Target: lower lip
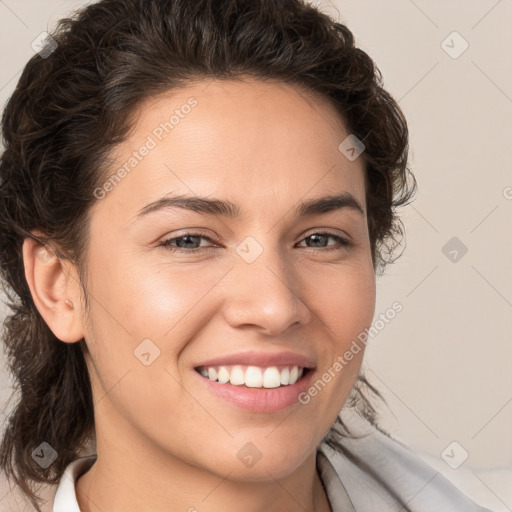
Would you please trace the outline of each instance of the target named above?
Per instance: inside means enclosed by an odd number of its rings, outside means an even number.
[[[253,412],[264,413],[276,412],[284,409],[298,402],[299,395],[307,389],[314,373],[314,369],[309,369],[301,379],[292,385],[281,386],[277,388],[252,388],[242,385],[222,384],[202,376],[194,370],[198,377],[209,389],[212,393],[221,398],[236,405],[240,408]]]

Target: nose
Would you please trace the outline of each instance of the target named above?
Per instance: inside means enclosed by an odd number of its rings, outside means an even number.
[[[234,328],[250,325],[259,329],[263,334],[275,336],[294,326],[305,325],[310,321],[311,312],[307,304],[300,295],[304,290],[301,286],[301,279],[293,265],[280,254],[278,248],[272,248],[267,243],[262,253],[250,263],[242,257],[235,259],[235,267],[230,273],[231,282],[227,288],[229,295],[226,299],[224,311],[226,321]]]

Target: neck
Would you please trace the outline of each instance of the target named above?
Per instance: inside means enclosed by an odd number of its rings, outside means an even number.
[[[207,472],[198,468],[178,468],[179,464],[169,464],[165,466],[154,465],[149,461],[133,464],[133,459],[128,458],[119,466],[109,460],[103,460],[98,450],[98,458],[93,466],[77,480],[76,487],[77,499],[81,512],[132,512],[143,510],[150,512],[184,512],[211,512],[221,510],[228,512],[238,512],[242,509],[246,512],[291,512],[299,509],[305,512],[332,512],[322,483],[316,469],[316,454],[311,454],[300,469],[285,478],[277,479],[270,478],[263,482],[243,482],[230,480],[228,475],[224,477]]]

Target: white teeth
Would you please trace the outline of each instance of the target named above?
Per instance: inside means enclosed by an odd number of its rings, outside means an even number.
[[[296,366],[294,366],[291,371],[290,374],[290,385],[294,384],[298,379],[298,367]]]
[[[280,374],[279,370],[275,367],[269,367],[264,371],[263,378],[263,387],[268,388],[274,388],[279,387],[281,383],[280,380]]]
[[[300,379],[304,372],[304,368],[296,366],[286,367],[279,368],[275,366],[264,368],[253,366],[247,366],[245,370],[243,366],[237,365],[232,366],[226,366],[202,368],[198,371],[202,376],[208,378],[213,381],[217,381],[222,384],[229,383],[238,386],[243,385],[253,388],[275,388],[288,385],[293,385]]]
[[[229,373],[225,367],[221,366],[218,371],[218,373],[217,377],[219,382],[224,384],[228,382],[230,377]]]
[[[281,372],[280,380],[282,385],[289,385],[290,383],[290,373],[289,368],[285,367]]]
[[[249,366],[245,373],[245,385],[248,387],[258,387],[258,388],[263,386],[263,377],[261,369],[257,367],[253,366]]]
[[[233,385],[243,385],[245,382],[245,377],[244,372],[241,367],[237,366],[236,366],[231,370],[230,375],[229,382]]]

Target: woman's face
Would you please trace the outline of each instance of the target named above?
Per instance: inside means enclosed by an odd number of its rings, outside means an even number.
[[[117,147],[107,182],[100,183],[91,216],[86,285],[90,298],[90,310],[82,328],[90,353],[87,361],[93,388],[98,443],[155,456],[160,461],[176,459],[235,480],[282,478],[298,468],[313,451],[334,422],[358,376],[364,350],[360,350],[341,370],[335,364],[361,332],[371,324],[375,305],[375,285],[366,216],[364,171],[362,159],[348,160],[338,147],[349,134],[335,110],[327,101],[290,85],[243,81],[203,81],[144,103],[130,138]],[[217,207],[192,209],[162,202],[178,195],[226,202],[239,212],[231,217]],[[333,195],[352,196],[353,206],[311,209],[300,215],[301,204]],[[311,367],[297,383],[265,388],[257,385],[277,386],[296,365]],[[327,372],[331,372],[312,395],[307,390]],[[199,372],[223,379],[230,378],[237,384],[214,382]],[[351,243],[343,246],[337,235]]]

